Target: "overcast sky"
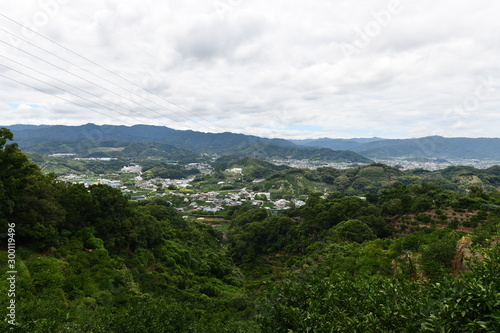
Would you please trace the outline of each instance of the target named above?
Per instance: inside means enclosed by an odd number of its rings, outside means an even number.
[[[361,137],[408,138],[432,135],[480,137],[499,137],[500,117],[500,0],[428,0],[316,0],[312,1],[250,0],[21,0],[0,2],[0,125],[23,124],[148,124],[210,132],[230,131],[267,137],[298,138],[338,138]]]

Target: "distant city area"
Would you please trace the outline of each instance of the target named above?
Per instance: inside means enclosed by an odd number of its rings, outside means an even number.
[[[375,163],[380,163],[397,168],[401,170],[422,169],[432,171],[444,169],[450,166],[470,166],[479,169],[485,169],[495,165],[500,165],[500,160],[461,159],[459,160],[448,160],[440,159],[432,160],[423,158],[419,159],[415,158],[411,159],[405,158],[393,158],[389,159],[373,159]],[[323,161],[305,160],[307,159],[300,160],[288,159],[290,160],[277,159],[269,161],[277,165],[285,165],[296,168],[306,168],[312,170],[323,167],[330,167],[338,169],[346,169],[358,166],[369,165],[365,163],[329,162]]]
[[[486,169],[495,165],[500,165],[500,161],[496,160],[463,159],[459,160],[440,160],[412,159],[414,160],[392,158],[394,159],[375,159],[376,163],[381,163],[398,168],[402,170],[421,169],[432,171],[444,169],[450,166],[470,166],[479,169]]]

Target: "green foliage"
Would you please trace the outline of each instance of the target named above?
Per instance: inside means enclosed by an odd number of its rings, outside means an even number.
[[[261,324],[265,332],[304,332],[308,331],[317,332],[383,332],[399,332],[404,331],[414,325],[411,320],[418,302],[418,288],[409,282],[401,283],[384,279],[360,277],[354,278],[341,274],[334,274],[330,277],[314,276],[312,273],[302,277],[291,277],[275,287],[263,304],[265,315],[261,317]]]
[[[367,224],[360,220],[355,219],[351,219],[340,223],[336,226],[332,228],[332,234],[334,238],[340,241],[344,241],[361,243],[368,240],[372,240],[376,238],[376,236],[371,228]]]
[[[457,240],[453,237],[443,237],[443,238],[431,243],[422,251],[422,255],[421,260],[422,268],[426,275],[430,278],[434,278],[442,275],[441,272],[445,270],[449,270],[452,265],[452,261],[455,255],[456,249],[456,242]]]
[[[499,332],[500,250],[497,240],[500,229],[500,194],[477,187],[464,186],[462,177],[480,176],[493,183],[499,168],[479,172],[469,168],[447,169],[438,175],[425,171],[402,172],[380,164],[342,170],[327,168],[312,170],[280,168],[247,157],[232,165],[231,159],[221,161],[220,167],[244,167],[250,178],[263,176],[270,178],[257,186],[280,186],[282,193],[299,188],[310,193],[305,206],[280,212],[244,205],[220,213],[231,220],[223,233],[203,222],[183,219],[171,206],[176,200],[161,198],[132,204],[117,190],[104,185],[85,186],[59,183],[53,175],[45,175],[13,144],[7,144],[13,134],[0,128],[0,217],[3,229],[8,222],[16,224],[17,272],[16,306],[18,326],[12,327],[5,321],[0,322],[0,331],[35,332],[414,332]],[[458,245],[470,244],[482,254],[471,254],[470,272],[452,272],[452,260],[458,258],[457,241],[464,234],[457,232],[467,225],[474,227],[475,231]],[[4,278],[0,283],[0,299],[5,302],[9,282]],[[325,196],[322,188],[309,187],[313,182],[337,191]],[[162,172],[170,166],[154,162],[149,170]],[[454,225],[455,231],[433,222],[437,219]],[[419,228],[413,218],[419,222],[430,224],[430,228]],[[6,263],[7,253],[3,247],[1,261]],[[222,169],[211,178],[225,177]],[[449,207],[457,208],[452,218]],[[2,241],[6,239],[5,231],[0,231]],[[400,233],[391,233],[395,226]],[[8,269],[2,264],[2,274]]]
[[[296,223],[290,218],[285,216],[276,216],[266,217],[261,220],[246,220],[246,223],[241,223],[242,217],[240,214],[231,225],[230,234],[233,259],[238,263],[247,263],[254,262],[259,255],[275,253],[283,250],[296,251],[297,231],[295,227]],[[259,213],[250,209],[245,216],[252,216],[251,212]],[[259,215],[253,215],[257,218]]]
[[[146,163],[143,168],[143,172],[142,177],[145,179],[159,178],[178,179],[188,178],[197,174],[199,174],[199,171],[195,169],[189,170],[184,167],[180,165],[163,163],[156,163],[152,164],[150,163]]]
[[[438,283],[427,283],[417,284],[405,279],[399,280],[366,276],[361,274],[354,277],[337,273],[325,276],[325,271],[318,268],[312,268],[302,273],[296,273],[285,276],[282,282],[275,285],[261,301],[262,314],[259,318],[262,330],[266,332],[332,332],[495,332],[500,329],[498,304],[500,259],[500,248],[498,245],[490,251],[483,262],[477,262],[471,273],[465,273],[459,278],[446,276]]]
[[[45,175],[41,173],[37,166],[31,163],[21,151],[16,144],[6,144],[7,140],[13,140],[13,135],[6,128],[0,128],[0,226],[3,230],[7,230],[7,221],[16,225],[16,230],[19,237],[31,237],[41,241],[43,246],[49,246],[57,243],[57,228],[64,220],[64,211],[58,201],[59,185],[55,183],[52,175]]]

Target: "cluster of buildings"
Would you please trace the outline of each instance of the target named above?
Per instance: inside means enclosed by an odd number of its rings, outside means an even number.
[[[500,161],[488,160],[467,159],[459,160],[441,160],[439,159],[435,160],[425,159],[417,160],[419,159],[398,158],[387,160],[376,160],[376,162],[385,164],[391,166],[396,167],[402,170],[419,169],[424,169],[430,171],[432,171],[444,169],[450,166],[454,166],[458,165],[465,166],[471,166],[477,169],[485,169],[495,165],[499,165]]]
[[[95,157],[83,158],[77,157],[79,158],[74,158],[74,160],[89,161],[108,161],[117,160],[117,158],[105,157]]]
[[[185,168],[189,170],[196,169],[205,174],[207,173],[211,173],[213,170],[213,169],[210,164],[206,163],[190,163],[186,165],[185,164]]]
[[[346,169],[362,165],[367,165],[362,163],[342,162],[335,162],[317,161],[304,159],[300,160],[291,159],[281,160],[275,159],[270,162],[277,165],[284,165],[295,168],[308,169],[314,170],[321,167],[330,167],[338,169]]]
[[[176,208],[180,211],[189,210],[187,211],[199,210],[209,212],[218,212],[229,206],[238,206],[245,203],[261,207],[272,210],[283,210],[291,208],[292,206],[299,207],[306,204],[304,201],[295,199],[289,200],[281,199],[274,201],[271,200],[270,193],[264,192],[250,192],[245,189],[240,189],[242,190],[228,193],[213,192],[191,193],[174,193],[171,195],[184,197],[185,208]]]
[[[62,176],[59,178],[63,181],[74,183],[83,184],[87,187],[91,185],[101,184],[110,186],[116,188],[126,188],[122,183],[120,180],[112,180],[101,178],[95,179],[91,179],[87,177],[87,175],[82,174],[84,175],[69,174],[71,175]]]
[[[170,179],[156,178],[147,180],[143,180],[141,176],[143,168],[139,165],[133,165],[131,166],[125,166],[121,169],[121,173],[138,175],[134,178],[135,185],[131,186],[124,186],[120,180],[113,180],[101,178],[95,178],[91,179],[85,175],[77,175],[73,174],[61,177],[61,180],[76,183],[82,183],[87,187],[94,184],[104,184],[121,190],[124,195],[129,195],[130,199],[138,201],[146,200],[148,195],[146,191],[153,192],[155,197],[160,197],[171,196],[183,198],[177,206],[178,211],[190,211],[199,210],[207,212],[217,212],[222,210],[226,207],[248,204],[255,206],[263,207],[270,210],[283,210],[291,208],[292,206],[299,207],[306,204],[304,201],[296,199],[289,200],[281,199],[275,201],[271,200],[271,194],[267,192],[256,192],[250,191],[245,188],[239,190],[218,192],[214,191],[209,192],[193,193],[189,191],[182,191],[182,189],[189,189],[190,183],[193,179]],[[243,170],[240,168],[233,168],[225,171],[238,174],[242,174]],[[208,170],[209,165],[203,166],[200,163],[192,163],[192,167],[207,167],[203,170]],[[181,191],[169,192],[160,191],[159,189],[181,189]],[[259,179],[253,182],[259,182],[265,179]]]
[[[137,184],[135,186],[140,189],[150,190],[155,191],[159,188],[168,188],[174,186],[177,188],[186,188],[191,187],[190,182],[194,179],[173,179],[154,178]],[[135,180],[142,181],[142,177],[140,180],[136,176]]]

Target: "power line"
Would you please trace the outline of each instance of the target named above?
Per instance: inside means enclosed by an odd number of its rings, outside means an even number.
[[[71,72],[61,67],[41,58],[27,51],[21,49],[15,48],[18,50],[29,55],[58,69],[74,76],[92,85],[98,86],[99,87],[119,97],[119,98],[128,100],[137,105],[148,109],[156,113],[157,113],[156,111],[138,103],[125,97],[94,82],[82,77],[79,75]],[[12,47],[14,48],[16,47],[2,40],[0,40],[0,42]],[[158,113],[160,116],[165,116],[163,115]]]
[[[110,29],[105,25],[95,20],[95,23],[107,30],[109,33],[119,37],[123,41],[131,45],[138,50],[154,59],[158,61],[157,57],[143,48],[140,47],[136,44],[130,41],[130,39],[125,38],[114,30]],[[236,104],[233,102],[229,101],[225,98],[205,85],[199,82],[201,81],[194,81],[194,83],[209,91],[210,93],[219,98],[230,104]],[[69,2],[64,6],[71,8],[75,11],[86,17],[87,19],[92,20],[91,17],[81,10],[73,6]],[[219,125],[213,124],[217,127]]]
[[[30,88],[38,91],[45,94],[61,99],[65,101],[83,108],[103,115],[117,120],[121,122],[122,120],[118,118],[111,116],[101,112],[82,105],[58,95],[54,95],[43,90],[35,87],[28,84],[15,79],[11,78],[0,73],[0,76],[12,81]],[[129,123],[130,125],[134,125],[135,124]]]
[[[10,70],[35,80],[52,87],[60,90],[64,92],[85,100],[91,103],[92,103],[109,110],[120,114],[126,117],[127,117],[140,121],[142,120],[135,118],[120,112],[112,109],[104,105],[83,97],[71,92],[64,89],[51,84],[45,81],[35,78],[34,77],[17,70],[5,65],[1,64],[0,65],[0,66],[4,67]],[[36,89],[38,90],[44,92],[40,89]],[[57,96],[52,94],[51,94],[53,96]],[[20,81],[15,81],[18,82]]]
[[[39,57],[27,51],[20,49],[16,49],[52,66],[58,69],[76,77],[90,84],[101,88],[117,96],[122,100],[126,100],[133,103],[142,108],[147,109],[157,114],[162,117],[166,117],[175,122],[182,124],[178,121],[149,107],[139,103],[131,99],[121,95],[111,90],[85,78],[77,74],[71,72],[61,67]],[[0,42],[10,46],[14,48],[14,46],[0,39]],[[144,117],[152,120],[162,124],[162,123],[157,120],[145,116],[141,114]],[[179,115],[188,120],[191,120],[183,115]],[[60,80],[59,81],[65,84],[71,85]],[[104,98],[93,95],[96,97],[105,100]],[[32,69],[30,67],[23,65],[22,66]],[[50,77],[52,77],[47,74],[43,74]],[[163,106],[159,105],[161,108],[165,108]],[[205,127],[202,123],[200,125]],[[111,102],[116,105],[118,104]],[[76,89],[83,90],[78,88]],[[123,108],[125,107],[119,106]]]
[[[35,69],[25,65],[17,61],[4,56],[0,54],[0,58],[1,57],[22,66],[28,69],[48,77],[52,79],[62,83],[92,96],[103,100],[116,106],[137,114],[144,117],[154,121],[161,125],[163,124],[159,121],[155,119],[148,117],[144,116],[144,115],[134,111],[116,103],[105,98],[101,97],[98,96],[71,84],[63,81],[52,76]]]
[[[121,98],[129,101],[139,106],[147,109],[163,117],[166,117],[175,122],[179,122],[173,119],[167,115],[161,113],[155,110],[143,105],[129,98],[123,96],[117,93],[94,82],[84,78],[48,61],[41,58],[25,50],[18,48],[11,44],[2,40],[0,40],[3,43],[50,65],[55,67],[89,83],[97,86],[111,93],[116,95]],[[3,31],[45,52],[63,61],[84,71],[88,70],[78,65],[59,56],[54,53],[44,49],[16,35],[9,32],[4,29],[0,28]],[[149,99],[143,98],[149,101],[161,108],[169,111],[187,120],[191,120],[191,119],[179,113],[165,107]],[[124,88],[111,81],[108,80],[96,74],[89,72],[90,74],[111,84],[123,90],[128,93],[130,93],[127,89]],[[200,125],[210,130],[212,129],[202,124]],[[140,98],[137,94],[131,93],[132,94]]]
[[[79,57],[104,70],[109,73],[114,75],[119,78],[126,81],[143,90],[187,112],[192,115],[205,121],[212,125],[224,130],[223,128],[200,116],[192,112],[173,102],[172,102],[161,96],[157,95],[149,89],[142,87],[134,82],[100,65],[92,60],[87,58],[76,52],[43,35],[32,29],[1,13],[0,12],[0,16],[1,16],[18,25],[28,30],[58,46]],[[158,105],[158,104],[146,98],[145,99],[147,100]],[[107,80],[100,77],[102,79],[107,81]],[[112,84],[119,86],[113,83]],[[22,38],[19,39],[23,40]]]

